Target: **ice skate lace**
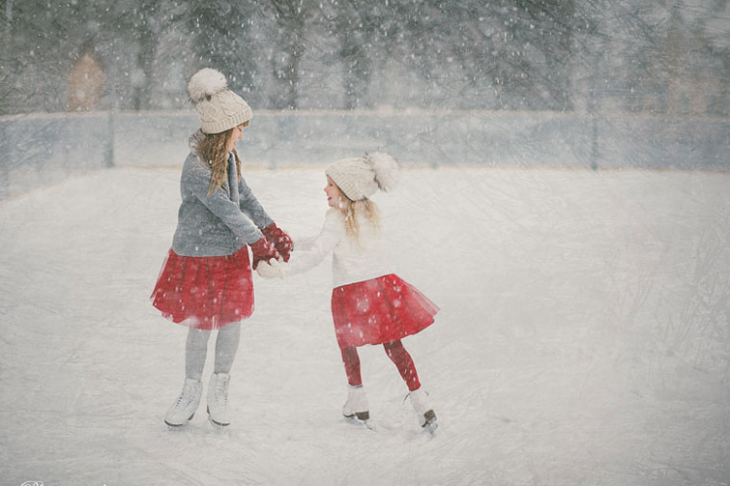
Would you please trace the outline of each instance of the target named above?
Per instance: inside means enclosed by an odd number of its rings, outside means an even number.
[[[180,396],[177,398],[176,405],[179,408],[185,408],[189,407],[192,403],[194,399],[194,387],[191,385],[185,385],[185,386]]]
[[[228,395],[227,391],[228,387],[228,380],[224,380],[218,379],[216,383],[214,395],[216,402],[222,406],[227,406]]]

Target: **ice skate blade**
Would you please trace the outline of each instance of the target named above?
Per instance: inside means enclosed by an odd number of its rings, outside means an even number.
[[[215,421],[210,414],[209,408],[207,409],[208,417],[208,418],[211,424],[215,427],[220,428],[224,428],[230,425],[230,422],[226,423],[223,423]]]
[[[369,419],[361,419],[356,415],[351,415],[349,416],[345,416],[346,420],[351,423],[373,431],[375,430],[375,426],[370,423]]]
[[[439,426],[437,421],[438,420],[434,419],[424,424],[423,428],[432,435],[435,435],[437,431]]]
[[[195,413],[194,413],[186,420],[188,421],[178,424],[173,424],[165,420],[166,425],[172,430],[177,429],[184,426],[194,417]]]
[[[369,420],[369,411],[366,411],[362,412],[357,412],[353,414],[348,415],[344,415],[346,418],[351,419],[355,419],[361,421],[365,421]]]
[[[228,427],[231,424],[229,423],[221,423],[217,422],[211,418],[209,416],[209,422],[215,427],[220,429],[224,429]]]
[[[438,428],[438,424],[436,415],[433,410],[430,410],[424,414],[425,422],[422,426],[423,429],[427,431],[432,435],[434,435]]]

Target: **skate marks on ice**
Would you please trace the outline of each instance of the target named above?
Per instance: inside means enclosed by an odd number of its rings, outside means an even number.
[[[63,484],[149,484],[149,480],[182,484],[538,484],[630,486],[728,485],[729,467],[728,301],[730,210],[727,175],[705,173],[410,170],[398,190],[378,200],[396,243],[390,249],[404,278],[415,283],[442,308],[434,326],[406,341],[443,427],[429,441],[403,400],[403,384],[380,349],[363,355],[363,374],[372,390],[374,432],[353,427],[341,418],[344,378],[328,312],[327,268],[276,285],[256,280],[257,311],[244,330],[231,384],[232,422],[225,434],[216,434],[205,417],[205,402],[181,433],[169,433],[162,419],[181,381],[185,332],[159,318],[147,301],[174,229],[178,197],[178,171],[112,170],[80,177],[0,204],[0,387],[0,451],[4,480],[19,484],[30,478],[55,478]],[[246,180],[281,227],[304,233],[322,223],[321,171],[252,172]]]

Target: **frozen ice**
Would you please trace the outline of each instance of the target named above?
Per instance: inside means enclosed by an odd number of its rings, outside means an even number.
[[[329,311],[331,272],[325,263],[308,273],[283,280],[255,279],[256,311],[245,323],[230,386],[232,422],[225,434],[216,433],[205,419],[204,403],[185,430],[170,433],[162,420],[183,379],[186,328],[165,320],[147,301],[176,227],[179,172],[168,168],[113,168],[81,175],[0,202],[0,474],[3,484],[18,485],[32,478],[47,484],[190,484],[608,485],[623,486],[728,485],[730,476],[730,324],[730,175],[722,172],[629,170],[469,169],[457,167],[406,171],[397,191],[377,196],[394,271],[442,307],[434,326],[405,340],[442,425],[432,441],[418,426],[405,396],[408,391],[381,348],[365,347],[360,352],[375,432],[351,426],[339,414],[346,395],[346,381]],[[279,226],[294,235],[308,235],[320,227],[325,211],[321,170],[246,170],[247,181]]]

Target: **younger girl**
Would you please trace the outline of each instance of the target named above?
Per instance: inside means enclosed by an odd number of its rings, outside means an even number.
[[[375,345],[382,344],[388,357],[393,361],[409,390],[409,395],[421,426],[433,433],[437,427],[436,416],[422,388],[412,359],[401,343],[402,338],[419,332],[433,323],[439,308],[415,288],[394,274],[388,272],[383,260],[377,206],[369,199],[378,189],[387,190],[392,186],[398,166],[391,156],[381,153],[341,160],[326,168],[327,183],[324,189],[330,207],[320,234],[308,242],[297,242],[297,252],[287,264],[274,261],[258,266],[258,274],[265,278],[281,277],[306,271],[319,264],[329,253],[333,252],[334,287],[331,304],[336,336],[340,347],[348,382],[348,397],[343,409],[344,416],[365,421],[369,419],[369,406],[362,383],[357,347],[368,344]]]
[[[207,406],[210,422],[224,427],[230,423],[227,406],[229,375],[240,339],[241,320],[250,316],[254,309],[253,287],[248,245],[252,251],[254,270],[261,261],[281,258],[288,260],[292,247],[291,239],[277,227],[261,206],[241,176],[241,162],[234,146],[252,119],[252,110],[243,99],[228,89],[225,77],[216,70],[206,68],[197,72],[190,80],[188,90],[200,117],[201,129],[190,137],[190,153],[184,163],[181,179],[181,203],[178,214],[178,223],[172,244],[151,297],[153,305],[172,321],[189,327],[185,351],[185,366],[186,378],[183,389],[166,414],[165,421],[171,427],[183,426],[192,418],[198,406],[202,392],[201,378],[206,358],[208,341],[212,330],[218,329],[215,351],[215,370],[208,385]]]

